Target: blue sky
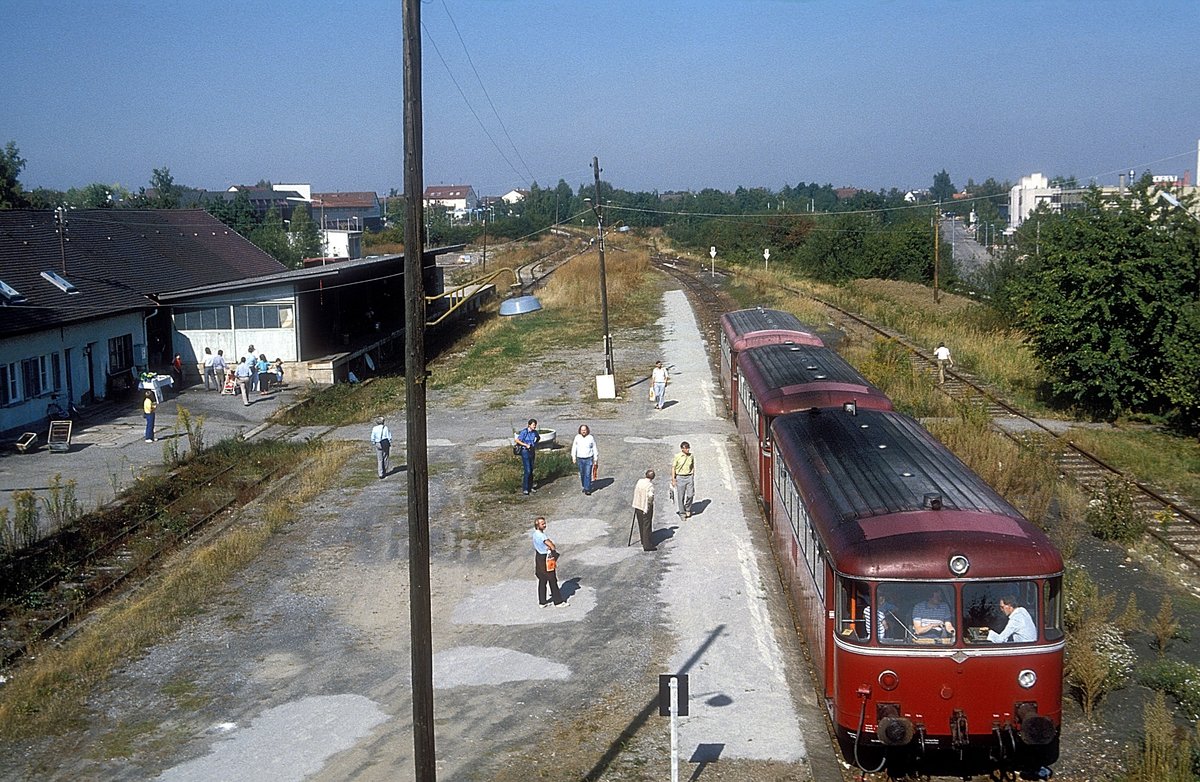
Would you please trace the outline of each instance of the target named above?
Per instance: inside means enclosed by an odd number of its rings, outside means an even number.
[[[960,187],[968,178],[1012,180],[1035,171],[1111,183],[1127,169],[1195,175],[1200,106],[1196,61],[1200,2],[737,2],[427,0],[423,3],[425,183],[472,184],[481,196],[564,179],[573,187],[591,180],[590,161],[598,155],[607,181],[630,190],[770,187],[812,181],[872,189],[926,187],[943,167]],[[401,25],[400,0],[358,2],[249,0],[58,2],[0,0],[0,144],[14,140],[27,162],[22,184],[64,189],[94,182],[147,186],[153,168],[168,166],[178,183],[214,189],[260,180],[309,182],[319,191],[403,188]]]

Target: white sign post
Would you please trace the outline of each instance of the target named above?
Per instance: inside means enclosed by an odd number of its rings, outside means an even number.
[[[717,254],[717,250],[715,246],[710,246],[710,256],[712,259],[711,277],[715,277],[715,258]]]
[[[688,674],[661,674],[659,678],[659,716],[670,716],[671,782],[678,782],[678,752],[677,717],[689,715],[688,702]]]
[[[678,712],[678,678],[672,677],[669,682],[670,692],[670,729],[671,761],[671,782],[678,782],[679,765],[678,756],[677,722]]]
[[[764,271],[769,273],[769,262],[770,252],[769,248],[765,248],[763,253],[764,261]]]

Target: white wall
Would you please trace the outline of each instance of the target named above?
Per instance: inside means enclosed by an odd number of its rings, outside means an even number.
[[[70,381],[71,402],[78,403],[89,388],[87,372],[88,360],[84,349],[91,345],[93,374],[91,386],[96,399],[103,399],[106,394],[109,338],[132,334],[135,362],[145,355],[145,337],[143,315],[136,312],[0,340],[0,363],[14,365],[19,378],[22,359],[58,353],[62,369],[58,402],[65,406],[68,399],[68,377]],[[0,407],[0,430],[20,429],[41,430],[53,391],[48,390],[40,396]]]
[[[239,357],[245,355],[249,345],[254,344],[256,354],[266,354],[269,360],[280,358],[286,362],[298,361],[299,346],[297,297],[291,284],[284,284],[245,292],[231,292],[188,300],[187,305],[176,304],[172,307],[211,307],[220,306],[230,308],[231,329],[203,330],[180,330],[173,311],[173,351],[182,355],[185,361],[198,365],[202,363],[205,347],[211,347],[214,356],[219,348],[223,350],[226,360],[235,363]],[[282,328],[238,329],[232,310],[235,305],[264,304],[291,306],[292,312],[291,327]],[[193,378],[196,372],[188,372]]]

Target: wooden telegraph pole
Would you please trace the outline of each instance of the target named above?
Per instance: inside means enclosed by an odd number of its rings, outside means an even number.
[[[403,112],[406,213],[404,264],[406,424],[410,597],[411,669],[415,779],[419,782],[436,782],[434,727],[429,540],[428,472],[426,403],[425,324],[426,320],[423,257],[423,141],[420,0],[403,0]]]

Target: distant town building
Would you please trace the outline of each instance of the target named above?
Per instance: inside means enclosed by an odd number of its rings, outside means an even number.
[[[860,191],[859,189],[852,187],[835,188],[834,192],[838,200],[845,200],[850,199],[857,195]]]
[[[453,216],[457,220],[467,219],[471,211],[477,208],[479,200],[471,185],[438,185],[427,187],[423,194],[424,207],[441,206],[448,208]]]
[[[357,192],[333,192],[313,193],[311,200],[312,215],[323,229],[363,230],[380,231],[383,225],[383,213],[381,204],[377,194],[371,191],[359,191]]]
[[[524,200],[530,195],[530,190],[514,189],[509,191],[499,198],[507,204],[514,204]]]

